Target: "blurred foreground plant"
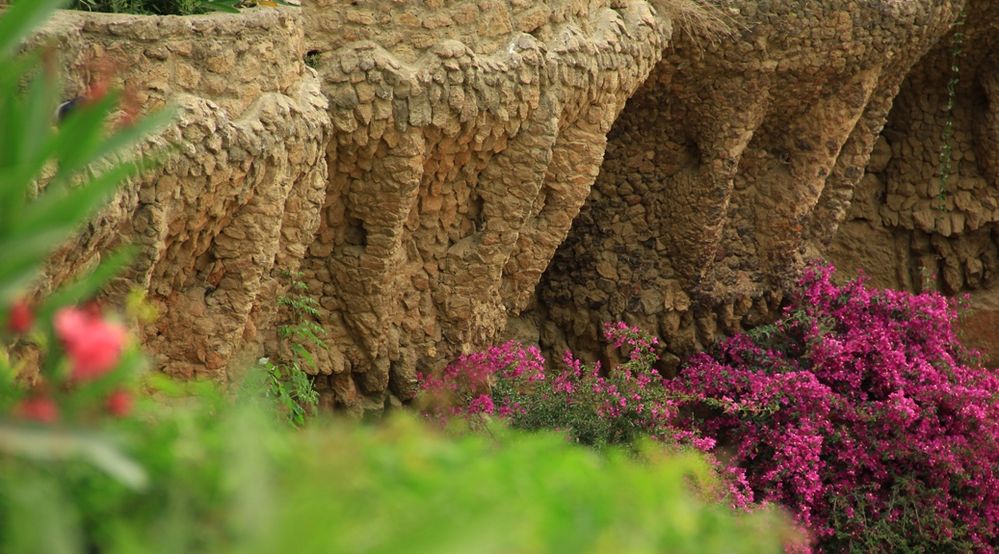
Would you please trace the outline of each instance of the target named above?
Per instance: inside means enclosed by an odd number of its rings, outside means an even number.
[[[40,300],[31,301],[30,293],[46,259],[76,233],[80,226],[107,202],[120,183],[139,171],[142,161],[115,160],[163,120],[164,115],[115,126],[110,124],[120,96],[101,82],[91,87],[73,112],[57,125],[55,114],[60,91],[54,59],[43,52],[20,52],[20,42],[63,1],[55,0],[16,3],[0,14],[0,323],[0,385],[0,455],[41,460],[86,459],[131,487],[141,487],[146,483],[143,470],[128,459],[99,428],[108,415],[120,417],[131,411],[131,388],[142,356],[130,345],[124,327],[106,319],[94,302],[80,308],[73,306],[92,297],[128,260],[127,250],[106,257],[96,268]]]
[[[711,468],[696,454],[667,455],[650,444],[639,448],[640,456],[611,448],[599,452],[569,443],[555,434],[517,432],[491,425],[490,434],[442,435],[404,413],[374,428],[347,421],[312,421],[298,432],[279,422],[258,391],[266,383],[248,383],[235,400],[224,397],[210,384],[178,384],[158,377],[149,384],[157,391],[137,407],[139,417],[118,422],[131,453],[149,471],[150,485],[145,491],[130,490],[91,466],[65,461],[41,468],[16,459],[0,459],[0,552],[61,551],[54,548],[34,549],[25,546],[63,544],[63,552],[229,552],[270,554],[276,552],[396,552],[431,553],[580,552],[777,553],[790,536],[790,526],[774,509],[743,513],[706,500],[716,486]]]

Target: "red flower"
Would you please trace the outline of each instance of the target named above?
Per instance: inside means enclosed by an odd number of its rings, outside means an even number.
[[[44,396],[35,396],[21,401],[15,408],[15,414],[24,419],[45,423],[53,423],[57,420],[59,415],[57,406],[52,399]]]
[[[25,300],[18,300],[11,308],[7,326],[11,333],[24,333],[30,330],[34,320],[34,316]]]
[[[56,313],[54,324],[55,329],[72,363],[71,379],[77,381],[93,380],[100,377],[115,367],[119,361],[126,337],[126,330],[119,325],[104,321],[99,315],[75,308],[65,308]]]
[[[132,410],[134,403],[134,399],[130,393],[121,389],[119,389],[112,392],[107,398],[105,404],[107,411],[111,414],[117,417],[123,417],[128,415]]]

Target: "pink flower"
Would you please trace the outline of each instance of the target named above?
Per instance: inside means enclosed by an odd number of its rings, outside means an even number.
[[[10,332],[19,334],[27,332],[31,327],[34,321],[34,317],[27,303],[23,300],[18,300],[11,308],[7,325]]]
[[[490,395],[485,394],[478,397],[471,402],[468,408],[468,413],[473,414],[483,413],[486,414],[493,414],[495,410],[495,406]]]
[[[134,404],[134,400],[131,394],[127,391],[119,389],[112,392],[106,399],[105,406],[108,412],[114,416],[119,417],[127,416],[131,411]]]
[[[15,414],[24,419],[45,423],[53,423],[57,420],[59,415],[58,408],[54,401],[49,397],[40,395],[22,400],[15,408]]]
[[[690,408],[681,412],[681,424],[732,449],[729,471],[754,498],[783,504],[794,512],[798,522],[811,531],[821,549],[832,535],[859,536],[868,531],[866,520],[899,525],[915,516],[930,518],[939,525],[923,530],[920,540],[947,541],[958,531],[976,552],[990,552],[999,523],[999,385],[999,373],[992,369],[964,362],[970,358],[954,333],[955,311],[946,297],[867,288],[861,278],[839,286],[832,280],[831,266],[812,266],[792,293],[786,311],[774,324],[724,340],[713,352],[695,355],[668,386],[691,403],[713,408],[697,418]]]
[[[55,314],[54,327],[72,363],[71,379],[75,381],[84,381],[97,379],[115,367],[119,361],[126,337],[126,331],[122,326],[104,321],[100,316],[72,307],[62,309]]]

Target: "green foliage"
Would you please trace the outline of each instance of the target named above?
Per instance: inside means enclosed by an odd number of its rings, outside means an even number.
[[[314,415],[318,406],[318,394],[306,369],[316,367],[314,350],[328,348],[323,339],[326,333],[319,321],[318,301],[307,295],[308,287],[301,279],[301,275],[283,271],[281,277],[289,282],[289,294],[278,298],[278,305],[288,316],[288,322],[278,326],[279,348],[283,355],[275,361],[263,357],[258,364],[268,376],[268,395],[275,399],[292,424],[301,426],[308,416]]]
[[[899,476],[891,487],[884,511],[897,515],[893,518],[879,517],[875,515],[880,508],[873,505],[866,497],[872,487],[859,487],[853,496],[836,496],[831,499],[834,535],[822,541],[825,551],[857,554],[884,551],[889,544],[894,552],[936,553],[977,552],[981,551],[964,535],[959,533],[949,537],[940,536],[934,532],[941,528],[942,522],[934,512],[923,508],[934,501],[935,492],[917,480],[904,476]],[[847,517],[846,513],[853,513],[852,517]]]
[[[630,382],[623,378],[620,372],[611,371],[606,378],[593,376],[592,368],[588,367],[576,382],[571,402],[553,386],[558,384],[552,379],[542,381],[525,392],[512,390],[510,382],[499,380],[494,388],[494,395],[506,395],[517,400],[522,409],[510,416],[510,424],[519,429],[534,431],[549,430],[561,430],[574,442],[599,448],[605,448],[612,445],[629,446],[641,437],[650,435],[650,431],[642,418],[633,411],[624,411],[615,417],[610,415],[604,410],[608,396],[603,392],[595,392],[594,385],[605,383],[621,391],[636,392]],[[650,405],[667,400],[660,389],[649,389],[647,394],[643,391],[643,400]]]
[[[304,494],[284,520],[283,532],[262,543],[261,551],[304,551],[310,544],[325,552],[371,551],[394,552],[780,552],[782,523],[774,513],[740,514],[705,500],[691,488],[692,481],[708,488],[713,483],[711,468],[695,455],[667,456],[649,447],[644,460],[636,461],[627,453],[613,449],[602,453],[567,444],[561,436],[550,434],[519,434],[497,429],[492,440],[470,435],[451,442],[427,433],[412,422],[402,419],[375,433],[365,428],[321,439],[318,459],[331,460],[336,469],[320,464],[313,465],[314,480],[300,481]],[[325,511],[330,496],[346,500],[331,506],[326,523],[308,516]],[[321,478],[330,474],[351,476],[339,482]],[[327,487],[313,488],[318,481]],[[362,506],[376,508],[369,513]]]
[[[259,6],[275,7],[279,5],[290,5],[281,0],[258,0],[254,1],[242,0],[73,0],[69,7],[73,9],[102,12],[161,15],[188,15],[201,14],[216,11],[235,13],[239,13],[240,8]]]
[[[303,59],[305,65],[313,69],[318,69],[321,57],[321,53],[317,51],[310,51],[306,53]]]
[[[570,444],[555,434],[523,434],[493,427],[490,436],[468,435],[455,439],[432,432],[412,418],[395,419],[378,428],[328,420],[299,431],[278,424],[251,382],[233,402],[205,383],[179,384],[158,376],[148,384],[156,394],[139,407],[140,417],[118,422],[115,429],[126,451],[149,472],[150,486],[136,492],[89,465],[70,460],[35,462],[0,455],[0,551],[9,552],[375,552],[779,552],[788,527],[775,512],[738,513],[709,500],[715,485],[710,467],[696,454],[668,455],[647,445],[639,457],[613,449],[598,452]]]
[[[62,1],[54,0],[16,3],[0,16],[0,252],[5,253],[0,262],[0,321],[7,322],[13,305],[28,292],[30,284],[40,273],[45,260],[107,202],[120,184],[142,168],[142,160],[120,160],[138,141],[168,118],[164,112],[130,125],[108,131],[110,117],[119,105],[117,92],[86,100],[57,126],[53,117],[60,98],[55,68],[38,53],[16,53],[19,42],[34,25],[40,24]],[[129,260],[128,250],[106,257],[94,270],[53,293],[35,309],[39,327],[29,340],[46,349],[42,374],[51,378],[59,369],[58,341],[53,338],[52,315],[61,307],[88,299]],[[0,372],[13,373],[5,357],[0,355]],[[0,350],[11,341],[0,328]]]
[[[56,408],[82,422],[93,416],[94,410],[103,410],[106,396],[126,381],[142,360],[135,351],[126,353],[115,370],[95,385],[72,390],[65,385],[69,368],[53,326],[55,311],[90,297],[130,258],[127,250],[106,257],[96,268],[51,294],[29,310],[25,298],[47,258],[108,200],[120,183],[140,169],[141,161],[107,162],[131,148],[143,136],[164,120],[164,114],[108,133],[108,121],[118,102],[115,94],[88,99],[57,127],[54,117],[60,90],[51,61],[37,53],[19,53],[19,42],[64,2],[57,0],[40,0],[13,4],[0,17],[0,253],[0,349],[0,457],[44,464],[72,459],[121,483],[122,487],[141,488],[148,482],[144,469],[122,453],[114,440],[100,429],[87,430],[43,427],[7,417],[31,395],[45,404],[49,414],[56,416]],[[28,390],[17,383],[23,363],[9,353],[26,348],[43,351],[39,370],[44,383],[53,390]],[[65,515],[58,506],[58,490],[20,490],[12,501],[32,502],[55,520]],[[12,480],[40,470],[31,463],[10,473]],[[58,552],[65,546],[57,540],[35,550],[10,550]],[[21,329],[13,329],[14,313],[20,306]],[[19,513],[15,516],[34,525],[31,513]],[[20,526],[10,529],[15,542],[23,530]]]
[[[163,15],[190,15],[204,13],[214,10],[210,3],[202,0],[73,0],[69,7],[73,9],[102,12]],[[233,11],[229,8],[224,11]]]
[[[293,364],[276,363],[268,358],[261,358],[258,362],[258,369],[262,370],[267,376],[269,385],[267,395],[273,398],[278,404],[282,413],[286,416],[290,423],[297,426],[303,425],[308,417],[315,415],[318,408],[318,393],[314,387],[310,376],[303,371],[300,366]]]

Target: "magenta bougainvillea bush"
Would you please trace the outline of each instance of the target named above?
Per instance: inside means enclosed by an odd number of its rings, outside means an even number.
[[[955,306],[943,296],[868,289],[861,278],[840,286],[833,283],[831,266],[812,266],[804,274],[779,321],[727,339],[710,352],[693,356],[674,379],[663,379],[653,367],[659,345],[655,338],[623,323],[605,325],[605,340],[621,352],[623,361],[613,366],[586,365],[566,352],[560,371],[547,370],[539,349],[511,342],[459,358],[439,376],[423,378],[430,399],[428,412],[440,417],[504,417],[515,427],[562,429],[574,440],[590,444],[625,443],[642,434],[673,445],[684,444],[712,453],[721,473],[729,479],[732,503],[744,506],[770,502],[784,505],[811,534],[819,551],[993,552],[999,516],[999,379],[995,370],[984,368],[960,344],[954,333]]]
[[[995,371],[979,366],[961,346],[952,327],[957,315],[953,305],[942,295],[868,289],[861,278],[840,286],[832,283],[830,266],[814,266],[806,271],[782,318],[777,323],[723,341],[715,352],[695,356],[668,388],[709,409],[688,412],[677,424],[718,440],[720,453],[743,486],[742,499],[774,501],[786,506],[812,531],[824,551],[992,551],[999,520],[999,380]]]
[[[544,379],[544,359],[538,347],[526,348],[513,340],[483,351],[462,355],[439,375],[418,375],[424,394],[423,401],[426,413],[442,420],[455,416],[475,416],[479,414],[509,416],[524,409],[513,395],[503,395],[492,389],[504,386],[512,389],[522,389]]]
[[[547,371],[544,358],[536,345],[527,347],[512,341],[482,351],[461,356],[438,376],[421,376],[424,398],[424,412],[440,421],[459,416],[476,425],[485,415],[506,418],[513,427],[530,430],[553,429],[566,432],[573,441],[596,446],[632,443],[638,436],[648,436],[663,442],[688,444],[703,450],[710,449],[715,442],[674,427],[678,403],[662,384],[662,379],[652,365],[657,358],[658,339],[624,323],[604,325],[604,336],[609,344],[620,351],[624,360],[610,368],[603,367],[601,363],[585,364],[567,351],[563,357],[561,371]]]

